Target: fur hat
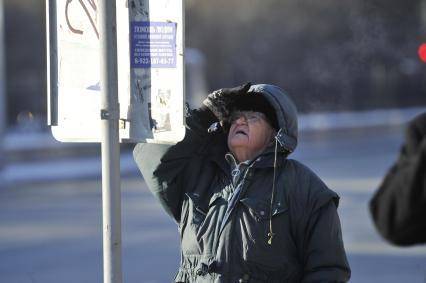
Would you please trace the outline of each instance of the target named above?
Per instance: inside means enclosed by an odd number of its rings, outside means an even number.
[[[270,125],[277,131],[279,130],[279,127],[275,112],[275,110],[272,106],[267,100],[264,96],[258,93],[250,93],[245,95],[242,95],[229,105],[229,109],[231,110],[231,113],[235,111],[252,111],[259,112],[263,113],[266,117]]]

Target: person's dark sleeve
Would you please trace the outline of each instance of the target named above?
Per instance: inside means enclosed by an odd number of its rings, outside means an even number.
[[[370,202],[370,210],[375,226],[381,235],[392,243],[396,245],[406,246],[421,243],[426,243],[426,222],[424,219],[426,212],[426,113],[416,118],[407,128],[406,139],[401,151],[399,158],[386,175],[380,187]]]
[[[185,192],[184,182],[185,180],[185,168],[192,159],[197,156],[204,153],[208,147],[209,135],[207,130],[211,123],[217,121],[215,117],[206,107],[197,110],[193,110],[188,113],[186,120],[187,127],[185,136],[183,140],[175,145],[140,143],[135,146],[133,153],[134,159],[140,170],[148,187],[169,215],[179,222],[181,205],[182,198]]]
[[[339,200],[336,198],[330,200],[312,213],[310,216],[305,233],[304,264],[304,272],[303,283],[313,283],[326,282],[341,283],[349,281],[351,272],[344,248],[341,229],[340,220],[338,216],[336,204]]]

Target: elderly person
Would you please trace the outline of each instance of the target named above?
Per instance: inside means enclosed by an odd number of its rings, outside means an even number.
[[[174,282],[347,282],[350,277],[350,270],[343,245],[339,218],[337,212],[338,196],[325,185],[310,169],[298,162],[287,158],[297,145],[297,115],[295,107],[283,90],[273,85],[253,85],[247,84],[240,87],[219,90],[209,94],[202,107],[196,110],[190,110],[187,116],[187,129],[185,138],[175,145],[139,144],[135,147],[134,156],[149,188],[178,225],[181,239],[181,263]]]

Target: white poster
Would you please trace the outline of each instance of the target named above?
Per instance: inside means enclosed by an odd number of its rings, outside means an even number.
[[[184,37],[183,4],[182,0],[152,0],[137,1],[117,0],[117,11],[118,86],[120,109],[120,140],[135,142],[176,142],[182,139],[185,131],[184,124]],[[96,0],[58,0],[57,5],[58,71],[58,91],[57,104],[58,124],[52,127],[52,132],[57,140],[69,142],[100,142],[100,73],[99,68],[100,60],[98,18],[98,4]]]

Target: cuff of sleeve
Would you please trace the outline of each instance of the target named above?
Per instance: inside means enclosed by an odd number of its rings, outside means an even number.
[[[202,107],[193,110],[191,114],[201,125],[203,128],[207,129],[212,124],[215,122],[219,121],[218,120],[211,110],[206,106],[202,106]]]

